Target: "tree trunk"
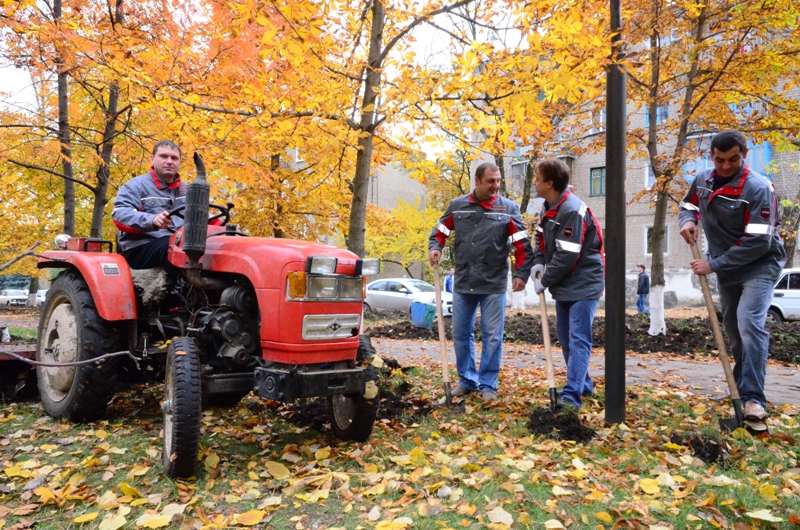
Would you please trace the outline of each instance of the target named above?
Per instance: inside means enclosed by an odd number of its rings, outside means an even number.
[[[58,116],[58,124],[61,159],[64,178],[64,204],[63,215],[64,233],[75,236],[75,195],[73,177],[73,169],[71,155],[71,141],[69,125],[67,80],[67,73],[61,56],[57,54],[55,61],[57,72]],[[54,0],[53,6],[54,20],[59,25],[62,15],[62,0]]]
[[[373,147],[373,138],[376,110],[377,91],[380,85],[381,78],[380,74],[383,32],[385,21],[385,11],[382,0],[374,0],[372,7],[372,24],[368,56],[369,64],[367,68],[359,130],[361,134],[359,139],[355,173],[352,183],[352,198],[347,241],[347,248],[360,257],[364,257],[365,247],[365,233],[367,197]]]
[[[502,154],[500,155],[494,155],[495,163],[499,169],[500,175],[500,183],[499,194],[503,196],[508,197],[507,193],[506,178],[504,159]]]
[[[116,133],[116,125],[118,118],[119,85],[116,80],[110,84],[108,103],[104,112],[104,128],[100,152],[101,164],[96,173],[96,180],[94,204],[91,226],[91,238],[102,238],[103,223],[105,216],[105,207],[108,201],[107,197],[108,185],[110,174],[110,165]],[[122,0],[117,0],[113,24],[120,24],[122,20]]]
[[[91,227],[91,237],[98,238],[102,237],[103,222],[105,217],[105,207],[108,201],[107,196],[108,185],[110,174],[110,165],[114,144],[118,114],[119,85],[115,80],[110,86],[108,104],[105,110],[105,124],[100,156],[102,161],[96,173],[95,196]]]
[[[278,194],[275,199],[276,209],[276,223],[273,232],[273,236],[276,238],[284,238],[286,234],[279,223],[282,221],[283,207],[280,195],[280,185],[281,181],[278,177],[278,171],[280,168],[280,154],[273,154],[270,158],[270,169],[272,173],[273,183],[277,183]]]
[[[531,157],[527,164],[526,171],[523,183],[523,190],[520,205],[520,212],[523,214],[527,212],[528,207],[531,197],[531,189],[534,176],[535,157]]]
[[[666,334],[666,328],[664,314],[664,291],[665,283],[663,254],[667,206],[669,201],[669,195],[665,192],[659,192],[656,204],[653,229],[652,242],[651,284],[652,288],[650,299],[650,324],[649,335]]]

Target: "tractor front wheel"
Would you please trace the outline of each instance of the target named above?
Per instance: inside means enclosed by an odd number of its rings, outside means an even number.
[[[199,352],[194,339],[187,337],[180,337],[172,340],[168,349],[165,382],[165,393],[162,408],[164,420],[163,462],[167,475],[174,478],[185,478],[193,475],[197,462],[201,423],[202,406]]]
[[[334,435],[343,440],[349,440],[359,442],[365,442],[370,436],[378,412],[379,402],[378,371],[373,365],[366,366],[366,381],[364,390],[362,394],[343,395],[328,397],[330,419]],[[361,335],[357,357],[357,361],[362,363],[376,354],[368,336]]]
[[[98,364],[93,363],[77,365],[71,363],[89,360],[122,349],[121,332],[109,322],[100,317],[86,282],[77,271],[66,271],[57,277],[53,282],[41,312],[37,343],[36,360],[50,364],[63,364],[64,366],[39,367],[36,372],[43,408],[46,413],[55,418],[65,418],[73,422],[92,421],[102,418],[113,395],[117,377],[118,358],[112,357]]]

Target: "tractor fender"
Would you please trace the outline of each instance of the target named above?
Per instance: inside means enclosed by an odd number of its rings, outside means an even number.
[[[72,268],[77,270],[86,282],[98,311],[99,316],[108,321],[132,320],[137,318],[137,314],[134,288],[129,265],[122,255],[109,253],[54,250],[42,252],[37,268]]]

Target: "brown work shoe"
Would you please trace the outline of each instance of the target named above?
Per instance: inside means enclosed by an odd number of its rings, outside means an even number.
[[[755,421],[759,422],[764,421],[767,417],[767,413],[763,406],[756,402],[746,402],[744,409],[744,416],[746,420],[751,421]]]

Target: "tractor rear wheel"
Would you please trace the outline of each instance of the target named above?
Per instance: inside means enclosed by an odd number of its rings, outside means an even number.
[[[41,312],[37,342],[36,361],[48,363],[71,363],[88,360],[122,349],[122,333],[109,322],[100,317],[87,284],[77,271],[67,271],[58,276],[53,282]],[[99,364],[68,365],[61,367],[40,367],[35,371],[44,411],[53,418],[65,418],[73,422],[92,421],[102,418],[113,395],[116,382],[119,359],[112,357]]]
[[[366,372],[365,388],[362,394],[340,395],[333,396],[328,398],[330,419],[334,435],[343,440],[349,440],[359,442],[365,442],[370,436],[378,412],[379,402],[378,372],[375,366],[369,365],[365,368]],[[373,356],[375,352],[369,337],[361,335],[356,361],[361,363]]]
[[[199,352],[194,339],[187,337],[180,337],[172,340],[168,349],[165,382],[165,394],[162,409],[164,420],[163,462],[167,475],[174,478],[185,478],[193,475],[197,462],[201,425],[201,416],[202,408]]]

